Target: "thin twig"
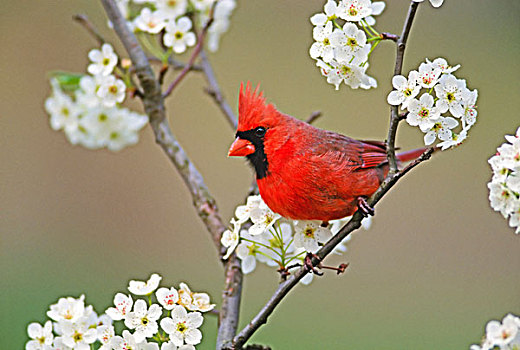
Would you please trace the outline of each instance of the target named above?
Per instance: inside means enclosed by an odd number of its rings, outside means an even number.
[[[311,114],[305,122],[309,124],[311,124],[321,117],[322,116],[322,112],[320,111],[315,111],[311,113]]]
[[[187,64],[174,59],[171,55],[168,58],[168,64],[175,70],[179,70],[184,69]],[[157,57],[150,55],[149,54],[148,59],[151,63],[157,63],[162,65],[163,61]],[[202,67],[199,65],[194,65],[191,67],[191,71],[202,71]]]
[[[399,36],[397,35],[385,32],[384,32],[380,34],[380,38],[383,40],[390,40],[396,42],[399,40]]]
[[[280,283],[278,287],[269,300],[247,326],[242,329],[234,339],[233,346],[226,349],[240,349],[259,327],[267,322],[268,318],[277,306],[290,291],[309,271],[305,266],[298,270],[286,281]],[[312,258],[312,265],[317,266],[326,256],[330,254],[337,245],[347,237],[350,233],[359,228],[364,217],[362,213],[358,210],[353,216],[351,220],[316,253],[316,258]],[[429,159],[434,150],[433,148],[429,148],[418,158],[409,164],[402,170],[395,174],[383,185],[376,192],[367,202],[373,208],[379,201],[395,184],[400,179],[415,167],[425,160]]]
[[[222,93],[211,65],[204,50],[202,49],[199,55],[201,62],[201,67],[203,71],[209,86],[206,91],[214,100],[217,104],[226,118],[226,119],[233,129],[237,128],[238,119],[235,115],[232,109],[227,102]]]
[[[407,16],[404,23],[402,33],[397,41],[397,49],[395,66],[394,71],[394,76],[401,74],[402,70],[404,55],[407,41],[419,3],[411,1]],[[391,106],[391,110],[390,123],[387,140],[387,156],[389,163],[390,169],[389,176],[397,172],[397,162],[395,152],[395,142],[398,125],[400,121],[398,114],[398,106]]]
[[[169,66],[167,64],[163,64],[159,72],[158,81],[160,85],[162,85],[164,81],[164,78],[168,70]]]
[[[90,21],[86,15],[84,14],[77,14],[73,16],[73,19],[84,27],[96,40],[99,44],[100,46],[104,44],[106,42],[104,38]]]
[[[179,84],[191,69],[195,62],[204,45],[204,40],[208,30],[214,20],[214,10],[216,5],[218,1],[215,1],[212,6],[210,11],[208,20],[202,29],[198,36],[198,41],[188,62],[186,65],[167,89],[163,95],[163,97],[168,97],[172,92]]]

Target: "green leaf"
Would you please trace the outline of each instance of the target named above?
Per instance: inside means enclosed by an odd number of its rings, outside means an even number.
[[[79,83],[80,79],[84,76],[83,74],[66,72],[60,71],[54,71],[49,73],[50,78],[53,78],[57,80],[59,84],[61,89],[65,91],[76,91],[79,87]]]

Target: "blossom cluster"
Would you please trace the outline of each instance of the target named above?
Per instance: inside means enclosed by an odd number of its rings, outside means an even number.
[[[85,305],[84,296],[60,298],[56,304],[51,305],[47,315],[50,319],[43,326],[35,321],[28,326],[28,334],[31,339],[26,344],[26,350],[88,350],[92,349],[107,350],[123,350],[130,349],[153,350],[194,350],[196,345],[201,342],[202,334],[199,329],[203,322],[202,312],[211,311],[215,305],[210,303],[210,297],[205,293],[195,293],[184,283],[180,283],[179,288],[158,288],[162,278],[157,274],[152,274],[147,281],[130,281],[128,289],[133,295],[144,297],[134,300],[131,295],[116,293],[114,300],[114,306],[107,309],[103,315],[98,316],[91,305]],[[125,328],[120,335],[117,335],[112,321],[123,321]],[[155,296],[157,303],[152,303],[152,296]]]
[[[232,228],[225,231],[222,236],[221,241],[222,245],[227,248],[225,260],[236,250],[236,255],[240,259],[243,273],[248,274],[256,268],[257,261],[284,270],[299,266],[307,253],[314,253],[335,234],[351,218],[329,221],[329,227],[322,227],[319,221],[294,221],[286,219],[275,213],[268,207],[259,195],[248,197],[245,205],[238,206],[235,211],[236,218],[231,219]],[[346,251],[346,243],[352,236],[348,236],[342,243],[335,248],[335,253],[340,254]],[[312,280],[312,274],[307,274],[301,282],[308,285]],[[363,227],[368,229],[371,218],[363,220]]]
[[[397,75],[393,77],[392,84],[395,90],[391,91],[387,98],[388,103],[395,106],[400,106],[402,110],[406,110],[406,122],[412,126],[418,126],[424,134],[424,143],[431,146],[437,139],[441,141],[436,145],[443,150],[460,145],[467,137],[467,133],[477,120],[477,108],[476,103],[478,95],[478,90],[468,90],[465,79],[457,79],[452,73],[461,66],[451,67],[444,58],[438,58],[432,61],[426,59],[426,62],[421,63],[418,69],[409,72],[408,77]]]
[[[507,142],[501,145],[497,150],[496,154],[488,160],[493,172],[492,182],[488,183],[490,204],[495,211],[499,211],[505,219],[509,219],[509,225],[516,228],[515,233],[520,234],[520,127],[516,130],[516,135],[505,135]]]
[[[218,48],[220,36],[229,29],[229,18],[236,5],[236,0],[118,0],[119,8],[127,20],[128,25],[135,31],[155,35],[159,35],[165,47],[177,54],[185,52],[187,48],[195,45],[197,40],[193,30],[192,17],[196,21],[196,25],[203,27],[209,21],[211,10],[213,21],[208,29],[208,49],[215,52]],[[162,51],[155,41],[149,41],[143,37],[144,43],[149,47],[152,54]],[[162,53],[156,56],[165,56]]]
[[[380,15],[387,5],[383,1],[359,0],[328,0],[324,6],[324,12],[313,15],[310,20],[314,26],[313,33],[314,42],[310,48],[309,55],[314,59],[322,74],[326,78],[328,83],[334,85],[336,89],[343,83],[354,89],[361,88],[368,89],[377,87],[377,81],[366,74],[369,64],[369,56],[379,43],[384,38],[373,26],[376,22],[373,16]],[[430,0],[433,7],[440,7],[444,0]],[[413,0],[418,3],[424,0]]]
[[[88,56],[91,62],[87,69],[90,74],[80,76],[63,73],[51,78],[52,95],[45,100],[45,108],[50,117],[50,125],[55,130],[63,130],[68,140],[74,145],[79,144],[87,148],[96,149],[105,147],[112,151],[117,151],[127,146],[137,143],[139,138],[138,132],[148,123],[148,117],[119,106],[126,98],[126,84],[113,73],[118,61],[118,57],[110,44],[103,44],[100,50],[95,48],[89,52]]]
[[[489,321],[486,326],[486,334],[480,345],[471,345],[469,350],[489,350],[498,348],[502,350],[512,350],[520,348],[520,318],[512,314],[508,314],[503,318],[502,322],[495,320]]]
[[[326,77],[328,83],[333,84],[338,91],[341,82],[354,89],[361,88],[367,89],[378,86],[376,80],[366,74],[368,66],[368,59],[372,51],[380,40],[379,35],[372,26],[375,22],[374,15],[379,15],[385,9],[385,3],[381,1],[373,2],[369,0],[340,0],[338,4],[335,0],[328,0],[324,7],[324,12],[313,15],[310,20],[314,26],[313,33],[314,42],[309,51],[311,58],[316,59],[316,64],[320,69],[322,75]],[[373,47],[370,41],[376,41]]]

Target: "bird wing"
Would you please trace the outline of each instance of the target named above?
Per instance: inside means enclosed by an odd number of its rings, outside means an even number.
[[[331,132],[327,132],[315,141],[310,149],[309,155],[312,160],[320,163],[324,161],[328,163],[332,168],[338,167],[343,168],[348,171],[355,171],[359,169],[365,169],[377,167],[383,164],[387,161],[386,150],[386,143],[377,141],[362,141],[353,139],[346,136]]]

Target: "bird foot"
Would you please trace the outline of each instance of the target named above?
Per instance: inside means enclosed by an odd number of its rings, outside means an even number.
[[[374,208],[370,206],[367,202],[366,197],[358,197],[358,207],[361,213],[364,217],[373,216],[375,212]]]
[[[315,267],[312,262],[312,258],[316,258],[319,261],[321,261],[317,255],[312,253],[309,253],[305,256],[304,261],[304,265],[307,270],[319,276],[321,276],[324,274],[323,273],[318,271]],[[320,264],[319,262],[317,266],[321,265]]]

